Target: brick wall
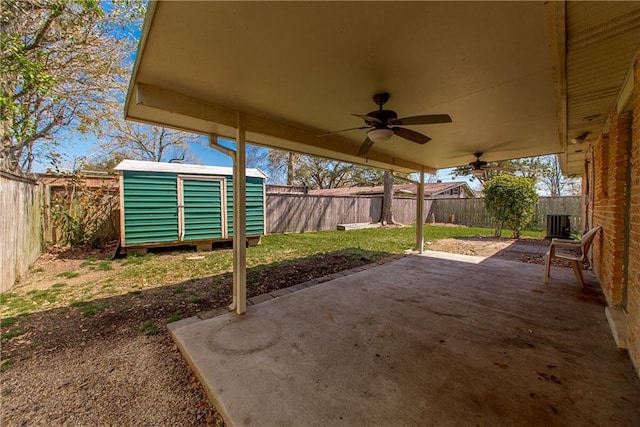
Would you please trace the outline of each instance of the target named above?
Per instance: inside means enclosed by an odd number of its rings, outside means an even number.
[[[625,182],[627,158],[627,141],[630,136],[631,114],[625,113],[620,115],[614,114],[610,117],[610,130],[609,135],[601,136],[594,148],[595,160],[595,179],[594,186],[593,225],[598,225],[602,227],[602,231],[594,243],[593,258],[593,266],[600,279],[608,304],[612,306],[619,306],[622,301],[624,256],[624,234]]]
[[[629,111],[618,114],[614,111],[609,118],[609,133],[600,136],[593,148],[591,162],[584,172],[583,181],[588,181],[590,193],[586,217],[591,226],[602,226],[602,231],[593,242],[592,261],[593,269],[597,274],[607,301],[608,305],[621,308],[627,313],[627,344],[630,356],[636,368],[640,373],[640,66],[636,64],[634,79],[634,90]],[[630,218],[628,226],[624,225],[628,193],[630,197],[629,210]],[[631,185],[627,188],[627,172],[631,173]],[[625,283],[625,267],[629,273]],[[624,251],[627,240],[629,245],[628,251]]]
[[[628,271],[627,310],[628,346],[631,358],[638,372],[640,372],[640,66],[636,63],[633,106],[632,145],[630,166],[631,170],[629,238],[629,258]]]

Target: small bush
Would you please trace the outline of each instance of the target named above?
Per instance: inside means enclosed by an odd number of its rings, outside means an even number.
[[[486,181],[484,190],[485,198],[485,205],[487,209],[493,216],[496,221],[495,235],[500,238],[503,228],[507,227],[513,230],[513,238],[519,238],[522,230],[528,225],[533,216],[538,197],[535,188],[535,182],[529,178],[504,174],[496,176],[487,182]]]

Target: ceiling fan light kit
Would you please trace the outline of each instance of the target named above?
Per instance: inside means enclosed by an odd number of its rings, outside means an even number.
[[[388,141],[394,134],[411,142],[422,145],[430,141],[430,137],[410,129],[397,126],[398,125],[408,126],[413,125],[420,125],[440,123],[448,123],[452,122],[451,117],[446,114],[438,114],[415,116],[399,118],[396,112],[391,110],[384,110],[383,106],[390,98],[390,94],[382,92],[374,95],[373,100],[380,108],[365,115],[366,114],[351,114],[364,120],[366,126],[362,127],[345,129],[340,131],[331,132],[318,136],[324,136],[346,131],[370,128],[367,132],[367,137],[361,146],[357,154],[362,157],[367,154],[375,142],[381,142]]]
[[[479,160],[483,153],[481,152],[477,152],[473,154],[476,158],[475,161],[468,163],[471,168],[472,175],[477,178],[480,179],[485,177],[485,169],[489,164],[485,161]]]
[[[485,173],[484,169],[472,169],[472,172],[473,176],[479,179],[482,178],[484,178]]]
[[[370,139],[375,142],[381,142],[389,140],[394,133],[393,130],[385,128],[382,128],[378,129],[373,129],[371,130],[367,133],[369,138]]]

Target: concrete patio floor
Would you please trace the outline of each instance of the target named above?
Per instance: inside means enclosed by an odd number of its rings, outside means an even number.
[[[228,425],[302,426],[351,425],[592,425],[623,426],[640,425],[640,381],[626,353],[616,350],[604,313],[605,302],[591,272],[586,273],[587,289],[579,290],[571,269],[553,268],[550,284],[543,285],[543,266],[496,259],[430,252],[422,256],[410,256],[249,307],[247,315],[240,317],[230,313],[206,320],[191,318],[171,325],[171,334]]]

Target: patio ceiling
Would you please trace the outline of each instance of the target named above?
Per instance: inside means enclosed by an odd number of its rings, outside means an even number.
[[[479,150],[487,161],[558,153],[566,175],[581,175],[590,144],[608,127],[607,119],[613,108],[623,109],[632,91],[628,74],[640,44],[640,2],[372,2],[150,2],[126,105],[126,118],[234,139],[238,111],[247,114],[247,140],[256,144],[402,171],[424,169],[428,171],[467,164]],[[317,139],[318,134],[364,124],[350,113],[366,113],[376,108],[370,97],[381,90],[392,94],[385,108],[397,111],[400,116],[448,113],[454,123],[411,127],[434,139],[422,147],[395,136],[388,142],[376,143],[366,158],[355,155],[366,134],[357,130]]]
[[[246,114],[247,142],[403,171],[437,169],[462,165],[474,160],[473,152],[483,151],[483,160],[497,160],[561,152],[565,146],[566,120],[557,114],[562,77],[554,78],[554,70],[561,69],[558,52],[557,6],[531,2],[492,3],[480,2],[397,2],[389,3],[337,2],[150,2],[126,106],[126,118],[199,132],[234,138],[238,111]],[[371,100],[373,93],[387,91],[392,96],[385,108],[397,111],[400,116],[445,113],[453,118],[452,124],[419,125],[411,128],[430,136],[433,141],[421,146],[394,136],[389,141],[376,143],[366,158],[355,155],[366,134],[357,130],[319,139],[316,134],[364,125],[349,113],[364,114],[377,108]]]

